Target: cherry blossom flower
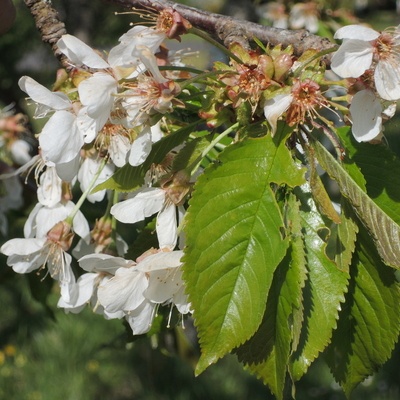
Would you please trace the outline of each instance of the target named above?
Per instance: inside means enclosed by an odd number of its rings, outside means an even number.
[[[167,202],[166,193],[164,189],[150,187],[142,189],[132,195],[132,197],[114,205],[111,209],[111,214],[119,221],[125,223],[134,223],[140,221],[157,213],[157,219],[156,230],[160,248],[167,248],[171,250],[176,246],[177,240],[177,225],[176,206],[171,202]]]
[[[343,43],[332,57],[331,68],[336,74],[343,78],[355,78],[359,77],[367,70],[372,68],[374,72],[374,81],[377,92],[382,99],[389,100],[396,100],[400,99],[400,32],[398,27],[391,31],[389,30],[380,33],[370,28],[356,25],[349,25],[339,29],[334,36],[337,39],[343,39]]]
[[[292,29],[300,29],[304,28],[312,33],[316,33],[319,28],[319,17],[318,4],[311,1],[308,2],[295,4],[291,9],[289,17],[289,24]]]
[[[134,334],[141,334],[146,332],[150,329],[157,305],[171,303],[176,305],[181,313],[190,313],[190,307],[184,294],[180,268],[183,251],[159,251],[155,253],[150,250],[151,255],[146,254],[138,259],[137,263],[132,262],[116,270],[114,277],[104,282],[98,289],[98,298],[100,303],[106,311],[114,313],[122,310],[126,314],[126,318]],[[109,263],[117,262],[110,258]]]
[[[272,98],[265,101],[264,104],[264,114],[271,127],[271,133],[273,136],[276,132],[278,119],[286,112],[286,120],[290,127],[300,123],[304,123],[318,116],[317,110],[322,107],[327,107],[328,102],[321,92],[318,84],[310,79],[305,79],[304,81],[296,80],[293,85],[290,92],[282,92]]]
[[[127,265],[129,262],[121,258],[105,254],[92,254],[79,260],[79,266],[88,272],[80,276],[76,284],[77,295],[68,302],[62,296],[59,300],[57,306],[64,309],[67,312],[77,313],[81,312],[86,305],[91,305],[96,313],[103,314],[107,319],[120,318],[124,318],[124,313],[122,310],[115,312],[109,312],[105,310],[98,300],[97,293],[98,287],[104,284],[115,275],[116,270]]]
[[[64,165],[76,162],[79,158],[79,154],[84,141],[84,134],[79,128],[78,119],[82,121],[86,121],[83,125],[90,125],[85,115],[76,110],[75,106],[64,93],[52,92],[31,78],[24,75],[19,81],[20,88],[28,94],[33,101],[37,103],[36,118],[42,118],[52,111],[52,115],[43,128],[39,136],[39,142],[41,149],[41,154],[45,161],[50,161],[56,164]]]
[[[12,239],[6,242],[0,249],[1,252],[7,256],[7,265],[11,266],[15,272],[23,274],[37,269],[41,269],[47,266],[48,272],[52,278],[58,281],[61,289],[61,295],[67,302],[76,296],[75,283],[75,277],[71,268],[71,263],[72,257],[65,251],[69,249],[73,236],[69,225],[61,221],[53,226],[45,236],[20,239]]]

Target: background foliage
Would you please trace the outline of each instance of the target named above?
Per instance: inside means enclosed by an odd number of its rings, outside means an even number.
[[[38,282],[35,276],[17,276],[5,265],[5,256],[0,257],[0,303],[2,307],[0,314],[0,397],[10,399],[27,399],[38,400],[63,398],[70,399],[205,399],[260,399],[273,398],[264,386],[252,376],[244,372],[233,356],[225,358],[195,379],[193,375],[194,363],[199,353],[193,330],[189,325],[184,333],[179,329],[165,335],[159,344],[141,337],[133,342],[120,321],[107,321],[87,311],[79,315],[67,315],[55,308],[56,299],[51,296],[42,302],[50,282]],[[26,73],[45,84],[51,85],[57,65],[52,53],[43,44],[23,3],[17,1],[18,15],[16,24],[8,34],[0,38],[0,101],[3,106],[16,101],[16,108],[22,108],[22,94],[16,84],[20,76]],[[114,16],[115,6],[98,1],[86,2],[75,0],[54,1],[54,5],[60,12],[70,33],[78,36],[93,46],[107,47],[126,30],[132,16]],[[356,389],[353,394],[353,399],[396,399],[400,397],[399,345],[391,359],[380,372]],[[318,360],[297,386],[297,399],[344,399],[344,395],[334,382],[327,367]],[[396,137],[400,122],[393,120],[387,128],[387,134],[392,150],[400,154],[400,142]],[[25,209],[22,213],[14,212],[10,217],[12,236],[20,236],[21,224],[31,210]],[[385,26],[391,25],[397,21],[388,23],[387,19],[395,15],[392,7],[389,13],[381,12],[374,17]],[[359,249],[359,275],[369,276],[363,268],[363,259],[368,253],[368,249]],[[31,194],[28,185],[26,189],[27,205]],[[351,290],[359,290],[355,279]],[[192,5],[200,7],[206,3],[193,2]],[[376,29],[382,28],[371,19]],[[340,335],[344,327],[340,327],[336,334]],[[365,337],[365,332],[358,332],[361,336]],[[217,11],[222,10],[222,2]]]

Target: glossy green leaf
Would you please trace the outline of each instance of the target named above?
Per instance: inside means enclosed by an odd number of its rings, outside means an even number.
[[[325,348],[329,344],[333,331],[336,327],[339,310],[344,299],[344,294],[347,290],[348,274],[338,268],[335,262],[328,258],[326,251],[326,243],[322,238],[330,233],[324,223],[309,192],[308,186],[304,185],[304,193],[298,192],[302,202],[301,214],[307,263],[308,277],[303,292],[304,319],[299,344],[292,356],[291,365],[291,375],[295,381],[299,380],[305,373],[310,365]]]
[[[248,370],[258,376],[270,389],[278,399],[282,399],[285,386],[289,387],[290,383],[287,379],[288,363],[292,348],[297,346],[303,318],[302,291],[306,277],[305,253],[301,231],[299,207],[299,203],[292,194],[287,203],[287,217],[290,232],[291,244],[286,255],[275,272],[273,281],[268,296],[267,304],[262,324],[254,336],[237,350],[238,359],[246,365]]]
[[[184,261],[184,276],[187,286],[187,291],[194,310],[195,323],[197,327],[202,353],[196,372],[199,373],[251,337],[258,328],[263,317],[269,289],[275,269],[286,253],[288,241],[285,237],[282,216],[271,187],[271,183],[295,186],[304,183],[304,169],[300,169],[293,161],[290,152],[282,140],[278,145],[269,135],[262,138],[245,140],[229,147],[222,152],[218,163],[207,170],[196,183],[186,220],[186,247]]]
[[[374,372],[389,358],[399,335],[400,327],[400,314],[398,309],[400,302],[400,286],[395,276],[394,270],[382,263],[365,229],[361,228],[359,240],[351,269],[351,280],[344,307],[340,315],[338,327],[333,336],[332,343],[327,352],[327,360],[335,378],[342,386],[348,396],[357,385]]]
[[[343,135],[342,133],[341,138],[345,144],[347,152],[353,163],[355,163],[362,173],[366,181],[366,192],[385,213],[400,226],[400,160],[386,145],[382,144],[373,145],[369,143],[358,143],[353,139],[351,135]],[[349,170],[350,175],[355,178]]]
[[[146,160],[140,166],[134,167],[128,164],[127,164],[115,172],[108,180],[97,186],[93,189],[92,193],[105,189],[110,189],[125,192],[133,191],[143,184],[145,175],[153,163],[154,164],[158,164],[162,162],[167,153],[180,144],[193,132],[194,128],[198,125],[198,121],[197,121],[163,138],[154,144],[150,153]]]
[[[322,167],[338,184],[343,195],[348,198],[358,216],[370,233],[382,259],[386,264],[395,268],[400,268],[400,226],[378,205],[363,191],[346,171],[322,145],[318,142],[314,142],[314,147],[316,156]],[[398,209],[398,203],[395,208]]]

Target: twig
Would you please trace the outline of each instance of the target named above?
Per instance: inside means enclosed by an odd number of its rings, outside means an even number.
[[[60,52],[56,44],[61,37],[63,35],[67,33],[64,23],[60,19],[58,13],[51,5],[51,1],[43,0],[23,0],[29,9],[35,21],[36,26],[41,35],[42,41],[50,45],[55,55],[63,67],[68,70],[72,68],[65,55]]]
[[[119,4],[125,7],[132,7],[149,11],[151,9],[160,11],[170,6],[177,11],[195,27],[203,30],[207,32],[211,35],[220,39],[227,45],[226,41],[232,41],[232,35],[243,36],[250,40],[255,37],[265,44],[270,44],[274,46],[280,44],[284,47],[293,46],[295,55],[300,55],[309,49],[314,49],[320,51],[326,50],[335,46],[335,45],[327,39],[311,34],[305,30],[287,30],[263,26],[252,22],[240,20],[226,16],[200,10],[167,0],[105,0],[115,4]],[[325,61],[329,64],[329,56]]]

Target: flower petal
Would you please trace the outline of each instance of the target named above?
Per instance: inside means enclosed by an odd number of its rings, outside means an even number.
[[[71,35],[67,34],[64,35],[58,40],[57,45],[61,52],[66,55],[69,60],[73,63],[78,65],[83,64],[89,67],[94,68],[98,68],[105,69],[110,67],[108,63],[93,49],[87,45],[79,39]]]
[[[39,137],[39,143],[41,147],[44,160],[49,160],[55,163],[66,163],[75,159],[79,153],[84,142],[83,137],[76,124],[76,119],[74,115],[66,111],[57,111],[48,121],[44,127]]]
[[[400,67],[399,60],[391,60],[394,62],[389,62],[387,61],[381,61],[377,64],[375,69],[374,78],[376,89],[379,95],[382,99],[389,100],[396,100],[400,99]]]
[[[126,223],[134,223],[142,220],[160,211],[165,201],[165,193],[162,189],[154,188],[146,188],[137,193],[134,197],[114,205],[111,209],[111,213],[118,221]]]
[[[367,142],[377,137],[381,133],[382,127],[382,119],[381,115],[382,111],[382,107],[379,100],[371,90],[363,90],[354,94],[350,107],[350,111],[353,122],[352,131],[355,138],[358,142]]]
[[[47,107],[47,109],[61,110],[65,110],[71,108],[72,104],[67,95],[63,93],[53,92],[48,89],[31,78],[27,76],[22,76],[18,83],[20,88],[29,95],[32,100],[38,103]],[[41,117],[39,114],[37,117]]]
[[[331,69],[339,76],[343,78],[347,78],[351,77],[356,78],[360,76],[371,66],[373,57],[373,46],[368,42],[361,40],[352,40],[354,39],[343,42],[337,52],[333,54],[331,65]]]
[[[359,25],[348,25],[343,27],[342,27],[337,30],[334,36],[335,39],[356,39],[366,41],[372,41],[378,38],[380,33],[376,31],[371,28]]]
[[[277,126],[277,122],[279,118],[289,107],[294,97],[290,94],[280,94],[270,99],[266,100],[264,104],[264,114],[271,127],[271,134],[273,137],[276,132]]]

